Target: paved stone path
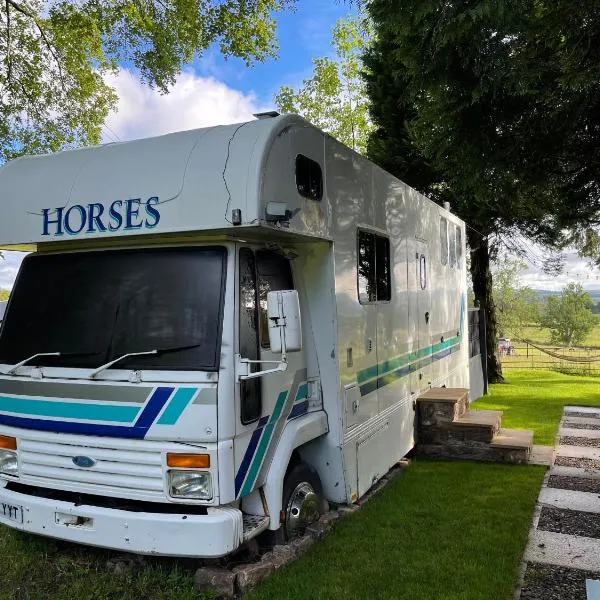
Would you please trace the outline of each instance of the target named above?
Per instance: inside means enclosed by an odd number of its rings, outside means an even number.
[[[542,486],[524,558],[524,578],[520,593],[520,600],[600,600],[600,409],[580,407],[565,407],[560,426],[554,460]]]

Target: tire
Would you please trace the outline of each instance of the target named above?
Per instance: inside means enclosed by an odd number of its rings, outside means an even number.
[[[323,511],[323,495],[321,482],[316,471],[304,462],[298,462],[289,472],[284,480],[282,503],[282,513],[285,517],[281,527],[284,540],[289,540],[303,534],[306,526],[318,520]]]

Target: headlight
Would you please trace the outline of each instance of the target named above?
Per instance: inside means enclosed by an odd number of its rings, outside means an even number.
[[[212,480],[210,472],[202,471],[172,470],[168,472],[169,490],[170,495],[175,498],[186,498],[206,500],[211,500],[213,495],[212,484]]]
[[[16,452],[11,451],[3,449],[0,449],[0,474],[4,475],[8,475],[16,477],[18,476],[18,467],[17,456]]]

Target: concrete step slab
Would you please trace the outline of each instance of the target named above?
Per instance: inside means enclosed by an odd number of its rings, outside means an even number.
[[[600,499],[598,494],[594,493],[543,487],[540,493],[538,503],[556,508],[593,513],[600,513]]]
[[[600,415],[600,408],[594,407],[587,407],[571,406],[564,406],[564,414],[577,413],[584,413],[595,414]]]
[[[589,538],[538,530],[531,532],[524,557],[524,561],[558,565],[595,572],[600,572],[600,539]]]
[[[580,477],[596,479],[600,479],[600,470],[574,467],[560,466],[553,465],[548,473],[551,475],[563,476],[572,477]]]
[[[577,437],[589,439],[600,439],[600,429],[596,430],[582,429],[571,428],[565,427],[559,427],[559,437]]]
[[[589,425],[593,426],[600,427],[600,419],[593,417],[580,417],[565,415],[561,421],[561,426],[568,427],[570,423],[582,425]]]
[[[600,460],[600,448],[580,446],[558,445],[556,453],[557,456],[579,458],[587,458],[595,460]]]
[[[500,447],[531,450],[533,443],[533,431],[529,430],[518,430],[501,428],[498,432],[492,439],[489,446],[496,447]]]
[[[553,446],[533,445],[528,460],[528,464],[544,466],[551,466],[553,462],[554,458],[554,450]]]

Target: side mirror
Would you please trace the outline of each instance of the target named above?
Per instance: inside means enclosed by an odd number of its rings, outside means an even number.
[[[270,346],[273,353],[280,353],[284,355],[288,352],[300,351],[302,347],[302,336],[299,298],[296,290],[288,290],[284,291],[272,291],[267,294],[267,311]]]

